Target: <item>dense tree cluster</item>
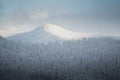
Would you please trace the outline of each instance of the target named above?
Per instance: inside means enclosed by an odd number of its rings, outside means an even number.
[[[41,44],[34,44],[17,42],[11,41],[0,37],[0,80],[120,80],[120,75],[119,77],[120,71],[120,40],[115,39],[107,37],[105,38],[84,38],[80,40],[76,40],[68,41],[61,43],[55,42],[57,43]]]

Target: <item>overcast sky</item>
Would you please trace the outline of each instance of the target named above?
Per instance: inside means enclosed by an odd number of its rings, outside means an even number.
[[[67,29],[74,31],[88,33],[99,35],[118,36],[120,36],[120,0],[0,0],[0,35],[4,36],[8,36],[13,34],[31,30],[32,29],[37,27],[48,23],[55,24],[64,28]]]

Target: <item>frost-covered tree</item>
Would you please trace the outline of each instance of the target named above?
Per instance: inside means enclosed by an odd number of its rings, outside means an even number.
[[[42,44],[35,44],[16,42],[8,40],[4,38],[0,37],[0,80],[119,80],[120,78],[119,76],[120,72],[120,40],[118,40],[111,38],[87,38],[89,39],[84,38],[81,40],[75,40],[63,42],[62,44],[58,42],[54,43]]]

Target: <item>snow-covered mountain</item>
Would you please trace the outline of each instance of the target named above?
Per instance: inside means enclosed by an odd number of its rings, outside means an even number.
[[[66,40],[70,40],[79,39],[84,37],[88,37],[88,35],[86,34],[73,32],[65,29],[61,27],[51,24],[46,24],[46,25],[38,27],[29,32],[27,32],[23,33],[8,37],[8,39],[19,41],[25,42],[36,43],[42,43],[57,42],[62,42]]]

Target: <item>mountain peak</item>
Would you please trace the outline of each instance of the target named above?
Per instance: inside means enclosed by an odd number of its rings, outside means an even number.
[[[88,36],[86,34],[78,33],[67,30],[59,26],[58,26],[51,24],[47,24],[43,26],[40,26],[32,30],[32,31],[20,34],[9,37],[11,39],[15,40],[19,41],[17,40],[21,41],[35,43],[45,43],[54,42],[58,41],[59,42],[67,40],[71,40],[78,39]]]
[[[62,39],[64,39],[64,40],[78,39],[78,38],[82,37],[83,35],[81,37],[79,33],[76,33],[65,29],[59,26],[57,26],[52,24],[47,24],[43,26],[38,27],[33,30],[32,30],[32,32],[39,34],[42,32],[48,33]],[[39,33],[40,32],[40,33]]]
[[[50,30],[50,31],[55,29],[57,26],[50,24],[44,24],[46,25],[36,27],[36,28],[31,31],[31,32],[35,32],[46,31]]]
[[[38,27],[34,28],[36,29],[31,30],[31,32],[35,32],[42,31],[44,30],[44,26],[40,26]]]
[[[44,26],[45,30],[46,31],[52,34],[53,35],[57,36],[58,37],[66,40],[77,39],[84,37],[85,37],[89,36],[83,33],[71,32],[73,31],[67,30],[59,26],[51,24],[47,24]]]

